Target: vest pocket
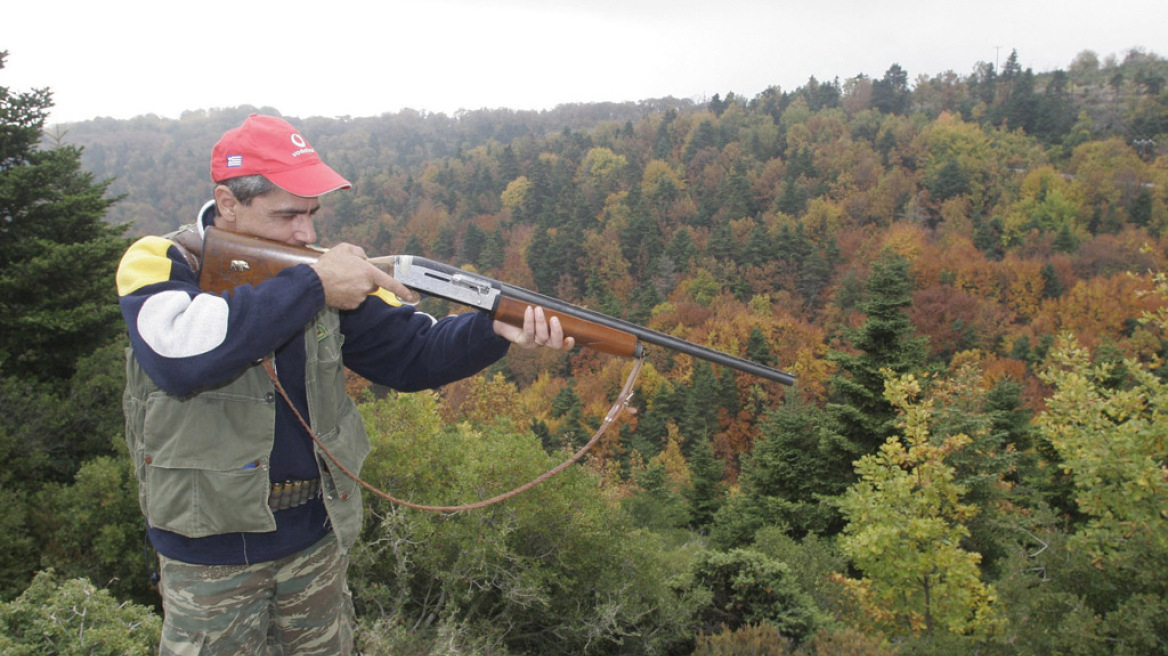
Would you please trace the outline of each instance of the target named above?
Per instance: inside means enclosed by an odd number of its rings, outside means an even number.
[[[259,467],[226,471],[169,468],[146,464],[146,485],[150,492],[147,496],[147,516],[152,526],[193,538],[231,532],[263,532],[276,530],[275,519],[266,501],[267,489],[269,485],[267,469]]]

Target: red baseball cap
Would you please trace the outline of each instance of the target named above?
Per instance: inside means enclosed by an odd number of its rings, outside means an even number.
[[[211,178],[216,183],[232,178],[259,174],[286,191],[300,197],[316,197],[338,189],[349,189],[351,184],[325,164],[297,130],[283,119],[252,113],[239,128],[227,131],[213,148],[211,163]]]

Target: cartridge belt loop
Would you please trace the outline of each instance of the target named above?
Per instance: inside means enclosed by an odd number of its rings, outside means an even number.
[[[284,482],[272,484],[269,499],[269,507],[273,512],[298,507],[319,496],[320,492],[320,479],[310,480],[288,480]]]

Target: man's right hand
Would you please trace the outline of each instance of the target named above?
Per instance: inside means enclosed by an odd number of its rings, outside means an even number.
[[[418,296],[387,273],[369,262],[362,248],[351,244],[343,243],[330,248],[311,266],[320,278],[324,289],[326,306],[342,310],[356,309],[368,296],[379,288],[383,288],[391,292],[406,302],[417,302]]]

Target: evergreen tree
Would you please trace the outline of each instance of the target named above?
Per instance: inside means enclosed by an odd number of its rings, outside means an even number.
[[[746,347],[745,355],[746,359],[762,364],[767,365],[774,366],[777,361],[771,350],[770,346],[767,339],[758,326],[753,326],[750,331]]]
[[[711,366],[704,361],[695,361],[691,381],[686,392],[688,399],[685,405],[685,412],[678,419],[678,427],[686,440],[686,456],[690,455],[693,447],[698,441],[711,438],[718,428],[719,387]]]
[[[756,266],[761,266],[773,259],[774,247],[765,223],[756,222],[740,259],[740,264]]]
[[[1065,289],[1053,265],[1048,262],[1042,268],[1040,272],[1043,284],[1042,297],[1045,299],[1055,299],[1060,297],[1064,293]]]
[[[486,235],[478,264],[482,270],[486,271],[498,268],[503,264],[505,256],[505,241],[501,229],[497,229]]]
[[[480,259],[486,239],[486,234],[475,224],[472,223],[467,226],[463,236],[461,253],[463,261],[471,263],[481,267],[481,263]]]
[[[560,391],[552,401],[551,414],[554,418],[560,419],[562,423],[554,436],[559,443],[554,445],[557,449],[565,445],[575,448],[587,434],[581,424],[583,412],[582,404],[572,385],[568,385]]]
[[[522,174],[518,159],[515,154],[511,144],[509,143],[504,147],[499,159],[499,174],[503,185],[504,185],[516,179]]]
[[[970,192],[970,181],[968,176],[954,157],[950,157],[946,163],[936,174],[928,186],[931,198],[938,203]]]
[[[0,85],[0,374],[54,381],[68,381],[77,360],[114,339],[122,330],[113,279],[117,263],[128,243],[123,237],[125,226],[109,226],[101,220],[114,199],[104,198],[110,181],[96,182],[91,174],[81,170],[81,149],[70,145],[43,149],[38,146],[52,102],[48,88],[19,93]],[[8,52],[0,52],[1,71]]]
[[[685,495],[690,507],[690,522],[692,526],[702,531],[713,519],[722,502],[725,491],[724,474],[724,465],[716,458],[711,442],[703,437],[697,441],[692,448],[688,463],[690,474],[690,487],[685,490]]]
[[[760,436],[751,453],[743,458],[742,472],[739,479],[742,494],[734,496],[718,513],[711,535],[715,544],[723,549],[750,544],[757,531],[765,526],[781,526],[790,534],[799,537],[809,533],[834,534],[842,527],[838,510],[825,499],[841,494],[851,480],[850,463],[841,463],[836,455],[843,447],[837,444],[842,438],[829,429],[830,421],[821,408],[793,399],[766,416],[760,427]]]
[[[906,114],[911,106],[911,91],[908,85],[908,73],[898,64],[892,64],[885,73],[882,79],[873,81],[872,88],[872,107],[887,114]]]
[[[664,252],[673,262],[680,271],[687,271],[697,256],[697,248],[692,238],[692,234],[689,228],[682,227],[674,233],[674,237]]]
[[[803,190],[802,186],[793,179],[788,178],[784,184],[782,193],[775,202],[775,210],[793,217],[797,217],[802,215],[806,208],[807,202],[807,193]]]
[[[663,235],[659,225],[643,212],[637,212],[635,207],[629,206],[633,211],[632,218],[626,227],[621,231],[620,246],[623,256],[631,264],[631,273],[640,277],[644,277],[650,265],[664,249]]]
[[[834,237],[828,237],[807,253],[800,266],[796,289],[803,298],[807,307],[815,309],[821,307],[823,300],[823,292],[832,282],[836,265],[839,258],[839,250]]]
[[[701,122],[693,132],[682,154],[682,159],[687,163],[692,160],[696,153],[704,149],[715,149],[719,147],[717,133],[712,122],[707,120]]]
[[[849,463],[861,455],[874,453],[895,428],[896,415],[892,406],[884,397],[885,368],[896,374],[913,373],[923,365],[927,354],[926,339],[916,336],[905,310],[911,305],[911,278],[907,260],[887,249],[873,265],[866,289],[868,297],[861,307],[867,317],[865,323],[849,335],[854,354],[836,352],[831,355],[840,368],[831,381],[832,396],[828,408],[849,448],[850,453],[840,454]]]
[[[728,178],[720,188],[720,205],[725,217],[731,219],[736,219],[746,217],[753,217],[758,211],[750,187],[750,183],[747,176],[747,167],[744,159],[736,159]]]
[[[110,227],[101,220],[113,200],[104,197],[109,182],[95,182],[92,175],[81,171],[81,149],[67,146],[38,147],[52,101],[47,88],[20,93],[0,85],[0,409],[0,459],[7,464],[0,476],[0,500],[5,508],[0,543],[0,599],[9,597],[23,588],[32,575],[44,544],[33,537],[50,515],[34,496],[46,481],[68,482],[84,458],[110,451],[110,439],[120,428],[121,375],[124,367],[117,341],[123,331],[114,283],[115,268],[128,242],[122,235],[125,227]],[[99,363],[101,352],[116,354],[109,369]],[[0,52],[1,71],[8,52]]]
[[[1131,222],[1137,225],[1146,226],[1151,222],[1153,210],[1153,196],[1147,188],[1141,188],[1132,198],[1128,206],[1128,212]]]

